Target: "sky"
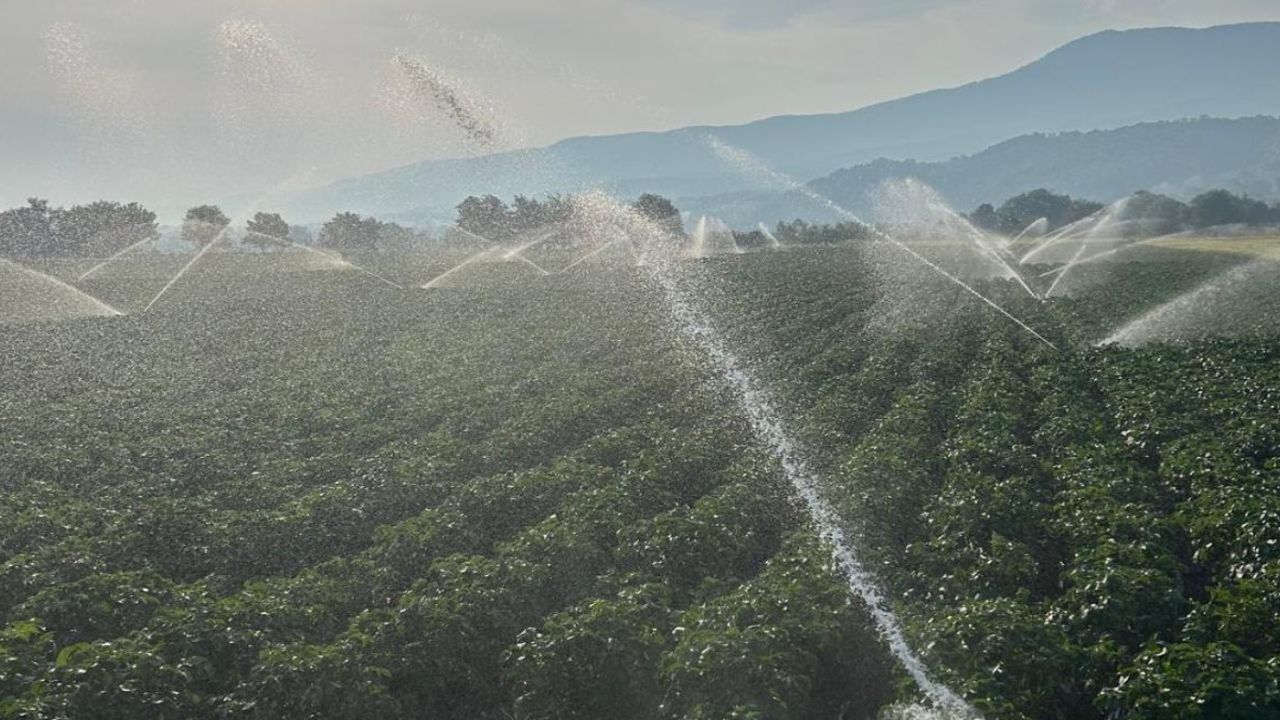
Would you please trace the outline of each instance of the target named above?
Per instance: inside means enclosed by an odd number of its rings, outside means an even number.
[[[1006,73],[1076,38],[1099,30],[1171,25],[1196,26],[1280,19],[1278,0],[584,0],[0,0],[0,207],[10,207],[35,194],[62,204],[101,198],[138,200],[166,210],[181,203],[305,186],[425,160],[540,145],[575,135],[665,129],[694,124],[733,124],[780,114],[834,112]]]

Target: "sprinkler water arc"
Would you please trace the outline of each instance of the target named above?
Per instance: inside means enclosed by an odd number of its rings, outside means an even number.
[[[74,297],[86,302],[94,310],[88,315],[113,316],[124,316],[125,313],[102,300],[87,293],[49,274],[41,272],[22,264],[5,258],[0,258],[0,264],[11,267],[29,276],[42,281],[69,293]]]
[[[617,244],[620,240],[611,240],[585,254],[560,270],[557,274],[562,274],[568,271]]]
[[[466,267],[494,253],[497,247],[491,247],[480,251],[468,257],[461,262],[442,273],[420,286],[420,289],[432,289],[438,286],[442,281]]]
[[[125,255],[146,244],[155,242],[156,238],[152,237],[145,237],[115,253],[82,274],[77,278],[77,282],[85,280]]]
[[[226,236],[231,224],[227,223],[218,233],[195,254],[193,258],[180,269],[145,306],[141,312],[147,312],[194,266],[216,245],[220,243]]]
[[[933,680],[924,662],[909,645],[898,620],[870,573],[859,560],[835,512],[822,495],[818,478],[805,461],[799,448],[788,435],[780,413],[768,392],[758,385],[751,372],[730,350],[689,293],[676,278],[680,275],[675,257],[678,252],[646,258],[646,274],[660,292],[679,334],[707,357],[733,397],[756,437],[779,463],[786,478],[803,504],[818,534],[830,546],[832,558],[850,592],[864,602],[878,631],[894,657],[914,681],[929,703],[951,717],[975,718],[981,716],[950,688]],[[597,199],[594,210],[620,224],[628,233],[648,240],[644,247],[670,247],[663,230],[622,204],[610,199]]]
[[[248,231],[245,236],[258,236],[271,241],[318,255],[337,266],[358,271],[396,289],[404,290],[403,286],[381,275],[337,255],[285,238]]]
[[[894,237],[862,221],[857,215],[801,183],[769,167],[744,151],[726,144],[713,134],[706,134],[704,139],[716,153],[745,174],[754,174],[762,176],[775,184],[800,193],[809,199],[828,208],[839,216],[868,228],[876,240],[886,242],[907,254],[930,269],[971,294],[1041,342],[1055,351],[1060,351],[1057,346],[1027,324],[975,289]]]
[[[1087,246],[1082,243],[1080,247],[1072,258],[1057,276],[1051,284],[1043,297],[1046,299],[1051,296],[1056,288],[1063,279],[1067,276],[1069,272],[1077,263]]]
[[[773,232],[772,233],[764,222],[758,222],[758,228],[763,235],[770,241],[772,249],[779,250],[783,248],[783,246]]]

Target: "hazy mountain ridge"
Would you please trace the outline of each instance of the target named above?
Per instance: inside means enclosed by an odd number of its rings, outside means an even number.
[[[775,117],[731,127],[691,127],[666,132],[571,138],[545,148],[507,152],[482,157],[422,163],[342,181],[300,197],[291,209],[299,215],[318,216],[340,209],[389,214],[410,212],[415,217],[447,216],[454,204],[469,193],[532,194],[600,187],[623,194],[652,191],[674,196],[702,196],[764,188],[759,178],[744,177],[711,151],[702,138],[708,132],[803,180],[878,158],[936,161],[979,151],[1001,141],[1030,133],[1116,128],[1142,122],[1202,116],[1239,117],[1280,114],[1280,38],[1280,23],[1251,23],[1200,29],[1163,28],[1104,32],[1076,40],[1013,72],[955,88],[931,91],[845,113]]]
[[[976,154],[933,163],[882,159],[839,171],[808,183],[811,188],[856,213],[874,214],[874,190],[888,179],[911,177],[929,184],[958,209],[968,210],[984,202],[997,203],[1020,192],[1041,187],[1078,197],[1108,202],[1143,189],[1186,199],[1207,189],[1223,188],[1269,200],[1280,198],[1280,119],[1262,116],[1238,119],[1207,118],[1139,124],[1119,129],[1026,135],[1003,142]],[[695,212],[715,215],[739,225],[797,217],[831,220],[830,212],[796,193],[769,193],[751,192],[700,198],[681,198],[680,206]]]

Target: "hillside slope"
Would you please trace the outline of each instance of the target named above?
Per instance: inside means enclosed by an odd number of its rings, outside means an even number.
[[[677,196],[705,195],[760,188],[760,178],[744,177],[709,149],[703,139],[707,131],[804,180],[878,158],[933,161],[979,151],[995,143],[1027,133],[1114,128],[1142,122],[1211,115],[1222,118],[1280,114],[1280,77],[1272,71],[1280,65],[1280,23],[1252,23],[1203,29],[1166,28],[1103,32],[1074,41],[1009,74],[950,89],[933,91],[840,114],[776,117],[733,127],[693,127],[664,132],[573,138],[545,148],[510,152],[481,157],[415,164],[378,174],[345,180],[301,196],[292,209],[298,216],[321,217],[337,209],[426,217],[448,215],[453,205],[466,194],[567,191],[599,186],[627,196],[646,190]]]
[[[1280,120],[1269,116],[1238,119],[1202,119],[1139,124],[1114,130],[1026,135],[997,144],[981,152],[941,162],[892,161],[883,159],[838,171],[808,183],[812,189],[854,212],[874,216],[874,193],[887,179],[916,178],[935,188],[951,204],[966,211],[984,202],[996,203],[1029,189],[1042,188],[1100,201],[1110,201],[1143,189],[1186,198],[1208,189],[1223,188],[1269,200],[1280,198]],[[740,192],[707,197],[680,198],[679,206],[694,213],[715,215],[740,227],[796,217],[818,220],[834,220],[829,211],[796,193]]]

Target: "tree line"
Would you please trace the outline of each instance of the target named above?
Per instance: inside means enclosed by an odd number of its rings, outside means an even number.
[[[426,234],[412,228],[351,212],[339,212],[322,226],[315,238],[306,226],[292,225],[277,212],[257,212],[246,224],[240,245],[262,252],[277,250],[299,245],[315,245],[336,250],[379,251],[409,250],[430,239]],[[232,222],[218,206],[200,205],[187,210],[181,229],[182,239],[197,249],[225,238]]]
[[[136,203],[122,204],[117,202],[99,201],[67,208],[50,206],[48,200],[31,198],[25,206],[0,212],[0,255],[23,257],[86,256],[107,254],[147,239],[158,237],[155,213]]]
[[[1161,234],[1231,225],[1261,226],[1280,223],[1280,203],[1269,205],[1265,202],[1223,189],[1216,189],[1199,194],[1186,203],[1172,197],[1141,190],[1115,206],[1113,222],[1131,221],[1131,232]],[[974,225],[985,230],[1015,235],[1043,218],[1047,223],[1046,231],[1051,231],[1089,217],[1103,210],[1103,204],[1052,192],[1045,189],[1038,189],[1012,197],[997,207],[989,203],[982,204],[967,216]]]
[[[125,203],[104,200],[68,207],[54,207],[45,199],[31,198],[26,205],[0,212],[0,256],[28,258],[57,257],[100,257],[110,255],[136,244],[161,239],[156,213],[135,202]],[[262,252],[284,249],[293,245],[315,245],[340,250],[393,251],[411,249],[435,240],[422,231],[350,212],[338,213],[321,227],[317,236],[306,226],[289,224],[278,212],[257,212],[246,222],[242,233],[235,233],[239,244],[231,242],[233,221],[218,205],[204,204],[187,209],[179,228],[179,238],[197,251],[213,243],[224,243],[227,247]]]
[[[492,194],[480,196],[469,196],[457,206],[456,226],[467,233],[498,243],[510,242],[522,236],[570,221],[574,216],[574,202],[573,197],[553,194],[541,200],[517,194],[510,205]],[[680,212],[670,200],[659,195],[647,193],[642,195],[631,205],[639,214],[673,231],[680,230]]]

